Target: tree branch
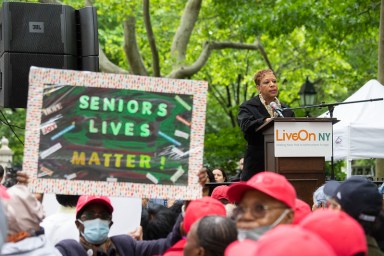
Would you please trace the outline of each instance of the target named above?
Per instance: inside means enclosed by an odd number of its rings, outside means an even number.
[[[172,71],[167,77],[172,78],[183,78],[190,77],[194,74],[198,72],[206,63],[208,59],[211,54],[212,50],[219,50],[228,48],[244,50],[260,50],[260,46],[258,42],[255,44],[248,44],[229,42],[205,42],[203,49],[200,55],[196,61],[191,65],[187,67],[182,66],[177,69]]]
[[[148,74],[143,61],[140,54],[136,39],[136,35],[135,28],[136,20],[134,16],[128,16],[126,21],[124,21],[124,50],[129,63],[131,68],[132,73],[136,75],[140,75],[147,76]]]
[[[100,71],[108,73],[129,73],[128,71],[121,68],[110,61],[105,54],[102,49],[101,45],[99,43],[99,63]]]
[[[188,0],[182,16],[181,18],[180,25],[177,30],[172,43],[171,50],[171,54],[176,57],[176,67],[180,65],[185,61],[186,55],[186,51],[192,31],[193,31],[195,24],[198,18],[201,7],[202,0]]]
[[[260,48],[259,49],[261,54],[263,58],[267,64],[269,68],[269,69],[273,70],[271,62],[270,62],[266,52],[263,46],[259,40],[258,38],[255,43],[258,45],[259,45]]]
[[[157,50],[155,38],[152,28],[149,11],[149,0],[143,0],[143,10],[144,22],[147,33],[149,44],[152,54],[152,60],[153,76],[157,77],[161,77],[160,70],[160,66],[158,50]]]

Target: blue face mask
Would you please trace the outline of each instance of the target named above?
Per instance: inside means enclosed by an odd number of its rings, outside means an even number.
[[[82,234],[87,242],[94,244],[100,244],[104,242],[108,237],[110,221],[108,220],[102,220],[98,218],[97,219],[89,220],[82,222],[81,220],[77,220],[84,225],[84,231]]]

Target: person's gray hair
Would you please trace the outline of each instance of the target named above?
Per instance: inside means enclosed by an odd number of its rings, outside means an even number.
[[[317,206],[321,206],[321,205],[326,203],[327,202],[327,198],[324,192],[324,185],[323,185],[316,189],[316,190],[313,194],[313,201]]]
[[[206,256],[215,256],[224,255],[225,248],[231,243],[237,240],[237,232],[236,225],[234,221],[228,218],[221,216],[207,216],[202,218],[198,221],[198,225],[196,233],[199,241],[199,245],[204,248]]]

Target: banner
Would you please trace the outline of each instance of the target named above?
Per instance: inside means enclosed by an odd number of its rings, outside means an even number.
[[[332,122],[275,122],[274,129],[274,143],[275,157],[330,157],[332,154]]]
[[[36,68],[32,67],[30,74],[30,81],[27,114],[24,163],[23,169],[29,172],[33,179],[31,186],[34,191],[68,194],[89,194],[154,198],[164,198],[191,199],[201,196],[201,188],[197,183],[196,174],[202,165],[204,136],[207,83],[203,81],[179,80],[138,76]]]

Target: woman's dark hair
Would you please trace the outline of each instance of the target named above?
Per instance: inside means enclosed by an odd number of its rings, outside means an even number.
[[[215,180],[214,176],[212,172],[212,169],[211,169],[207,166],[202,167],[206,170],[209,180],[209,182],[215,182]]]
[[[207,166],[203,166],[203,170],[204,168],[207,173],[209,181],[209,183],[214,183],[215,181],[215,179],[211,169]],[[209,196],[211,195],[214,188],[214,186],[209,186],[209,190],[208,194]]]
[[[177,218],[177,214],[175,212],[164,206],[159,204],[148,205],[150,206],[147,209],[143,208],[142,213],[141,221],[141,225],[143,230],[143,240],[152,240],[161,238],[165,238],[172,230]]]
[[[224,172],[224,168],[220,167],[216,167],[218,168],[214,168],[213,170],[217,170],[216,169],[221,171],[224,179],[224,182],[227,182],[228,181],[228,177],[225,171]]]
[[[76,207],[77,203],[78,200],[80,196],[78,195],[72,195],[56,194],[56,199],[59,204],[63,206],[70,207]]]
[[[204,248],[206,256],[220,256],[224,255],[225,248],[231,243],[237,240],[237,231],[235,222],[232,220],[222,216],[206,216],[199,220],[197,230],[197,236],[199,245]]]

